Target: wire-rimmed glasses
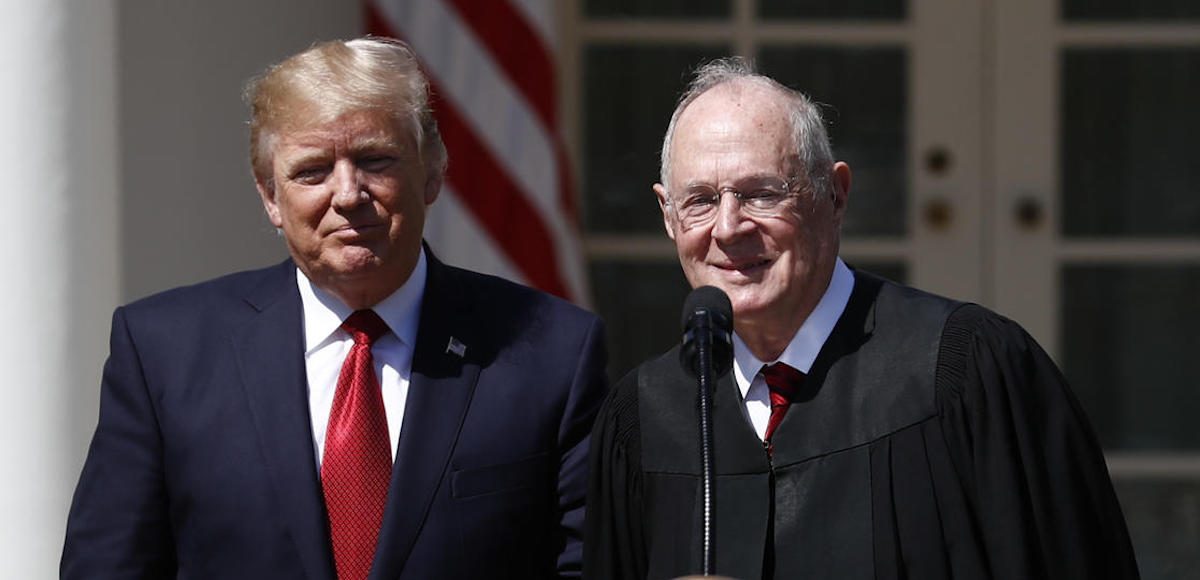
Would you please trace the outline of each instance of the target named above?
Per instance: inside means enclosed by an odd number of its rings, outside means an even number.
[[[801,195],[794,187],[792,179],[771,178],[760,180],[755,180],[740,188],[726,186],[718,188],[705,184],[690,185],[678,199],[667,195],[667,203],[673,210],[685,229],[709,225],[714,221],[719,212],[722,194],[731,194],[738,202],[739,208],[750,216],[764,218],[778,215],[786,200]]]

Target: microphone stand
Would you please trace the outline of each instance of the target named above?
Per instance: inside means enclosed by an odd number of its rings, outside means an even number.
[[[713,394],[716,381],[732,366],[732,306],[728,297],[721,289],[711,286],[702,286],[692,291],[684,305],[683,320],[684,334],[681,355],[681,364],[687,373],[696,377],[698,384],[697,414],[699,422],[702,498],[702,524],[701,551],[703,576],[710,577],[715,576],[715,511],[713,506],[715,499],[713,411]]]
[[[696,341],[698,369],[698,394],[703,505],[702,568],[704,577],[713,575],[715,568],[715,553],[712,546],[713,540],[713,493],[714,485],[712,407],[712,386],[713,380],[712,357],[712,332],[711,315],[705,311],[699,318],[694,337]]]

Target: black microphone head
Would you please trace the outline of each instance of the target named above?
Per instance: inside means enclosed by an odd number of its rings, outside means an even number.
[[[689,325],[689,321],[694,317],[697,310],[702,309],[722,316],[727,325],[724,330],[731,331],[732,307],[727,294],[719,288],[712,286],[703,286],[693,290],[685,299],[681,321],[682,328],[686,331]]]
[[[702,341],[710,345],[709,351],[713,378],[719,378],[728,372],[732,366],[732,337],[733,319],[731,302],[725,292],[713,286],[702,286],[692,291],[685,300],[682,316],[683,337],[681,353],[681,361],[686,371],[696,377],[701,371],[700,366],[698,342]]]

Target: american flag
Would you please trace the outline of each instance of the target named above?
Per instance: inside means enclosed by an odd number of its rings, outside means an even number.
[[[425,236],[435,253],[448,263],[499,275],[584,304],[587,300],[586,279],[580,245],[572,177],[559,131],[555,57],[554,0],[366,0],[367,29],[369,34],[403,39],[414,48],[431,83],[434,111],[449,154],[449,166],[443,190],[427,218]]]

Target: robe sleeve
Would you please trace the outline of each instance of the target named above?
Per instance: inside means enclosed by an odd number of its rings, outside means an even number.
[[[1138,578],[1138,571],[1127,529],[1097,438],[1058,368],[1035,342],[1018,324],[971,304],[957,310],[947,323],[939,356],[937,383],[944,430],[953,460],[976,513],[986,559],[992,577],[999,579],[1057,578]]]
[[[647,571],[647,557],[643,529],[643,496],[637,397],[637,369],[627,375],[612,389],[600,411],[591,436],[590,477],[584,543],[583,578],[601,580],[628,580],[645,578]]]

